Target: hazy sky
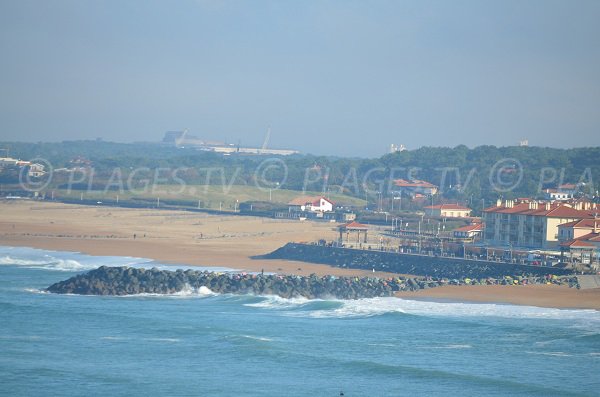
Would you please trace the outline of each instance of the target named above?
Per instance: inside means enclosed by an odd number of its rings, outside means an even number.
[[[170,1],[0,0],[0,140],[50,141],[101,137],[117,141],[159,141],[167,130],[185,129],[197,136],[260,146],[268,126],[272,126],[271,147],[293,148],[317,154],[380,156],[394,143],[408,146],[512,145],[527,137],[531,145],[563,147],[600,145],[600,1],[508,1],[421,1]]]

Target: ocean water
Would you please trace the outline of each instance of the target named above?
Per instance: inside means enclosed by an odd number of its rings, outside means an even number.
[[[272,297],[216,295],[205,289],[166,296],[102,297],[46,294],[41,289],[83,271],[102,265],[175,267],[138,258],[88,256],[80,254],[0,246],[0,394],[8,396],[154,396],[339,396],[342,390],[345,396],[458,395],[464,396],[501,395],[541,396],[557,395],[600,396],[600,312],[589,310],[564,310],[508,305],[415,301],[390,298],[367,299],[354,301],[290,300]]]

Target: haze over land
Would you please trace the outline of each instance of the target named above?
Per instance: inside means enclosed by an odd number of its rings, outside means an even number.
[[[599,146],[600,50],[596,42],[600,34],[600,3],[594,1],[412,2],[387,1],[369,2],[221,2],[203,1],[159,2],[3,1],[0,5],[0,50],[4,57],[0,67],[0,133],[4,141],[48,141],[97,138],[120,141],[158,141],[166,130],[183,129],[202,137],[260,146],[269,125],[272,129],[271,146],[292,148],[311,153],[373,157],[385,153],[391,142],[408,146],[512,145],[527,137],[532,145],[562,147]]]

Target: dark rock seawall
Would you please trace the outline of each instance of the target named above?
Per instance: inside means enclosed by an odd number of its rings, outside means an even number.
[[[499,279],[506,276],[537,277],[542,277],[549,274],[558,276],[569,275],[573,272],[562,268],[554,268],[484,261],[471,260],[459,258],[437,257],[370,250],[362,250],[293,243],[289,243],[269,254],[256,257],[254,259],[284,259],[331,265],[331,266],[380,271],[438,278],[461,279],[465,278],[478,279],[490,278]]]
[[[65,294],[98,295],[127,295],[147,293],[154,294],[173,294],[187,289],[196,290],[205,287],[216,293],[275,295],[285,298],[304,297],[311,299],[320,298],[356,299],[363,298],[392,296],[394,291],[420,289],[419,284],[413,279],[389,279],[322,276],[312,275],[308,277],[298,276],[266,275],[236,274],[206,272],[190,270],[164,271],[153,268],[149,270],[125,267],[103,267],[99,268],[54,284],[47,288],[48,292]]]

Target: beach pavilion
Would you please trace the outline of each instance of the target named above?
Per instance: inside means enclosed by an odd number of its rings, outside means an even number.
[[[345,242],[350,242],[350,234],[356,232],[356,242],[361,244],[361,232],[363,237],[362,242],[367,244],[368,230],[368,226],[354,221],[353,222],[343,225],[338,228],[340,233],[339,240],[340,242],[344,242],[343,236],[345,232],[346,236]]]

